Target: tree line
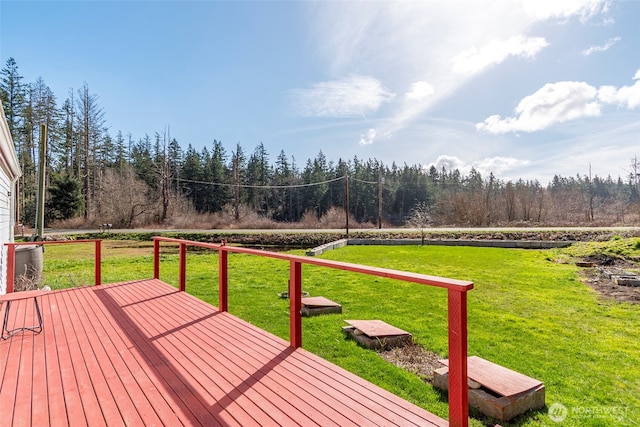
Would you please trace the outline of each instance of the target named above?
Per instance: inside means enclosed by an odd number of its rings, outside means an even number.
[[[321,150],[314,158],[301,163],[281,151],[273,158],[261,142],[249,152],[238,143],[229,150],[217,139],[197,150],[190,143],[185,147],[171,137],[169,128],[136,139],[120,131],[111,136],[98,96],[91,92],[86,82],[77,90],[70,89],[62,104],[41,77],[32,83],[24,83],[14,58],[9,58],[1,72],[0,91],[2,104],[23,173],[19,183],[18,220],[25,224],[34,224],[36,203],[38,147],[40,123],[48,128],[46,222],[75,220],[85,226],[108,222],[119,228],[157,224],[174,225],[177,216],[225,215],[238,223],[248,212],[273,222],[292,224],[306,218],[320,219],[330,212],[343,212],[358,223],[404,225],[418,206],[434,225],[483,226],[532,223],[549,225],[626,224],[637,220],[640,161],[632,159],[628,177],[604,178],[588,174],[571,177],[556,176],[545,186],[536,180],[503,181],[490,174],[484,177],[474,168],[465,175],[458,170],[438,169],[434,166],[386,164],[376,159],[327,159]]]

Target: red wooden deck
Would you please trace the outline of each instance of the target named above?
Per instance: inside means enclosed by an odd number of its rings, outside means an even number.
[[[176,425],[305,425],[339,426],[408,425],[449,425],[445,421],[300,348],[294,349],[289,343],[158,280],[131,282],[50,292],[39,298],[45,329],[41,334],[26,332],[0,342],[0,425],[60,426]],[[12,303],[10,325],[32,324],[34,317],[32,300],[22,300]]]

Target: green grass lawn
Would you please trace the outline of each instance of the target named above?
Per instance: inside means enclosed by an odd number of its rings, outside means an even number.
[[[326,253],[325,258],[474,281],[476,287],[468,295],[469,354],[479,356],[545,382],[547,406],[558,402],[568,409],[564,423],[555,423],[544,410],[526,414],[502,425],[526,426],[553,425],[587,426],[638,425],[640,414],[640,306],[603,300],[579,280],[575,264],[556,262],[586,250],[579,245],[569,250],[526,250],[440,246],[364,247],[351,246]],[[303,347],[442,417],[447,417],[446,398],[423,380],[385,361],[373,351],[363,349],[344,337],[341,331],[345,319],[379,319],[412,333],[419,344],[446,357],[447,352],[447,296],[445,290],[352,273],[303,265],[303,289],[313,296],[321,295],[343,304],[343,315],[329,315],[303,319]],[[231,253],[229,259],[229,312],[288,340],[288,301],[276,296],[287,288],[289,262]],[[46,247],[44,281],[54,288],[92,282],[91,246],[62,245]],[[152,277],[151,244],[138,242],[120,243],[103,251],[103,283]],[[189,254],[187,266],[187,291],[217,306],[217,254],[199,251]],[[163,247],[161,280],[177,285],[177,257],[175,248]],[[495,423],[472,410],[472,425]],[[640,247],[634,240],[627,245],[632,252]]]

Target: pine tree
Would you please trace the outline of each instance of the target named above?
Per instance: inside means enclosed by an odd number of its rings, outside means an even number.
[[[183,194],[191,199],[196,209],[200,212],[205,212],[204,199],[204,194],[206,190],[203,187],[202,182],[204,178],[204,173],[201,155],[189,144],[185,154],[183,167],[181,175],[182,191]]]
[[[123,135],[121,131],[118,131],[114,142],[115,157],[115,161],[114,165],[118,171],[122,171],[122,170],[128,161],[128,153],[127,149],[125,145],[125,140]]]
[[[10,132],[14,140],[18,140],[17,133],[22,112],[24,105],[25,89],[21,81],[24,78],[19,74],[17,64],[14,58],[10,57],[6,62],[5,68],[0,71],[1,80],[0,81],[0,96]]]
[[[183,154],[181,146],[174,137],[170,142],[168,148],[168,163],[169,172],[171,180],[171,188],[175,189],[175,193],[180,197],[181,191],[180,179],[181,175],[181,170],[183,166]]]
[[[233,206],[234,216],[237,222],[240,218],[240,205],[243,203],[244,189],[240,186],[244,184],[246,169],[245,170],[246,163],[246,158],[243,150],[239,143],[236,146],[236,151],[232,153],[231,163],[230,168],[232,172],[233,190],[234,190],[233,199]]]
[[[205,165],[205,176],[207,181],[214,184],[209,185],[207,192],[208,196],[208,211],[213,212],[221,211],[225,205],[231,201],[230,181],[230,172],[226,166],[226,162],[228,161],[226,152],[221,142],[214,140],[209,158]]]
[[[53,155],[59,152],[58,146],[61,142],[63,133],[62,114],[57,105],[55,96],[51,90],[45,83],[43,79],[39,77],[34,84],[31,85],[31,91],[33,98],[32,102],[34,110],[32,127],[35,131],[37,141],[40,142],[40,124],[46,125],[47,133],[47,156],[46,160],[47,176],[51,173],[52,165],[57,162]]]
[[[250,187],[247,190],[249,204],[253,211],[265,216],[269,213],[270,200],[269,195],[269,191],[263,187],[270,185],[272,171],[269,163],[268,154],[262,142],[256,148],[253,154],[251,155],[247,164],[247,183]]]
[[[74,155],[74,150],[76,146],[77,134],[75,130],[75,107],[73,99],[73,91],[70,92],[70,97],[65,100],[61,109],[62,120],[61,127],[61,137],[59,142],[52,148],[55,160],[57,159],[56,169],[66,171],[71,174],[77,179],[79,177],[78,170],[76,163],[77,159]]]
[[[275,166],[273,170],[273,184],[277,187],[272,190],[273,210],[272,218],[277,221],[294,221],[299,218],[296,214],[294,201],[299,190],[285,187],[297,184],[297,180],[292,167],[289,162],[285,152],[281,150],[276,160]]]
[[[320,219],[325,212],[328,211],[329,207],[326,202],[328,186],[326,182],[331,174],[324,154],[321,151],[312,162],[309,158],[302,173],[302,180],[304,184],[309,184],[309,186],[305,187],[303,205],[306,209],[313,209],[317,218]]]
[[[72,218],[81,213],[83,200],[81,183],[67,173],[53,173],[47,191],[49,196],[46,205],[45,213],[47,222]]]

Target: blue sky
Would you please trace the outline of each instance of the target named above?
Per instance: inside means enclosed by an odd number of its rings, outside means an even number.
[[[41,76],[62,103],[71,88],[78,90],[85,81],[104,109],[111,136],[120,131],[138,138],[168,129],[184,148],[189,144],[199,149],[217,139],[231,152],[238,142],[248,154],[262,141],[273,162],[282,149],[301,166],[321,150],[329,160],[375,158],[386,162],[457,167],[466,172],[473,166],[486,176],[490,171],[502,179],[537,179],[545,186],[554,175],[599,174],[626,177],[631,159],[640,154],[640,1],[572,0],[475,1],[287,2],[146,1],[18,2],[0,1],[0,61],[15,58],[26,83]]]

